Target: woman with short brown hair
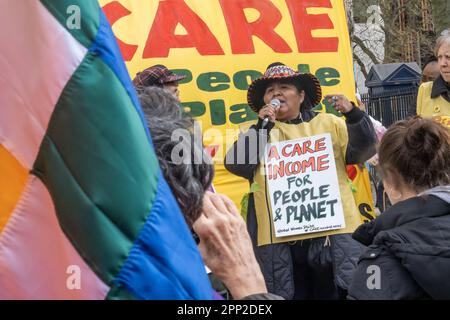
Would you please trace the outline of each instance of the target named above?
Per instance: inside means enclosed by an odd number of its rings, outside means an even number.
[[[358,299],[450,299],[450,131],[443,126],[431,120],[417,117],[399,122],[390,127],[382,139],[379,151],[379,161],[382,172],[385,189],[393,205],[376,219],[359,227],[353,234],[353,238],[370,247],[361,257],[349,290],[349,298]]]

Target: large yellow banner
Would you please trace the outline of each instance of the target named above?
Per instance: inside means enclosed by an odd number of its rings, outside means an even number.
[[[156,64],[162,64],[178,73],[187,75],[180,86],[180,98],[186,110],[200,122],[203,131],[204,141],[214,155],[216,167],[215,187],[219,192],[227,194],[239,205],[241,198],[248,189],[248,182],[227,172],[222,164],[227,149],[237,137],[239,126],[248,121],[255,120],[257,116],[248,108],[246,100],[247,89],[253,78],[259,77],[270,63],[278,61],[304,72],[311,72],[320,80],[324,95],[330,93],[343,93],[354,101],[355,91],[352,57],[343,0],[145,0],[100,0],[101,5],[115,33],[132,79],[138,71]],[[323,102],[317,107],[324,110],[332,110]]]

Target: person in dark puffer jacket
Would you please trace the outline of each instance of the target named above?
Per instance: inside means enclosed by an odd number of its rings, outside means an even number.
[[[250,107],[258,116],[258,120],[239,136],[231,148],[227,152],[224,163],[228,171],[249,181],[249,185],[260,186],[259,190],[248,194],[247,227],[254,246],[255,253],[262,270],[268,291],[288,299],[344,299],[359,257],[366,248],[350,236],[362,222],[346,177],[345,165],[362,163],[375,154],[376,137],[370,118],[343,95],[332,95],[324,98],[345,116],[345,120],[330,114],[313,112],[312,108],[322,101],[322,92],[319,80],[313,74],[297,72],[278,61],[269,65],[263,76],[253,81],[248,90],[247,100]],[[282,141],[299,139],[322,134],[330,134],[332,142],[346,226],[342,229],[278,238],[274,235],[269,203],[269,194],[266,190],[266,180],[263,155],[266,144]],[[280,104],[271,105],[277,99]]]
[[[394,205],[373,221],[361,226],[354,232],[353,238],[370,247],[361,257],[348,292],[348,299],[450,299],[450,131],[434,121],[415,117],[415,118],[397,123],[390,128],[382,139],[379,152],[379,159],[385,187],[391,201]]]

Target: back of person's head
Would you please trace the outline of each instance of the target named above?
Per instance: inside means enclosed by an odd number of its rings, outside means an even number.
[[[432,56],[427,59],[423,66],[422,75],[422,77],[421,81],[424,82],[434,81],[435,79],[439,77],[440,73],[438,62],[438,59],[434,56]]]
[[[438,61],[437,57],[433,55],[431,55],[426,58],[425,57],[425,62],[424,62],[422,70],[423,70],[430,64],[437,63]]]
[[[214,172],[211,158],[204,150],[200,139],[195,139],[194,132],[194,120],[182,113],[181,107],[175,97],[162,89],[155,87],[144,88],[139,97],[143,112],[151,134],[154,147],[163,174],[179,204],[187,223],[191,227],[193,222],[198,219],[202,211],[203,193],[210,187],[213,178]],[[173,161],[172,156],[175,148],[182,150],[189,150],[191,154],[183,154],[184,159],[189,161]]]
[[[401,184],[418,193],[431,188],[450,184],[450,133],[448,129],[433,120],[422,118],[417,116],[412,118],[395,123],[389,128],[383,137],[379,149],[379,161],[383,175],[383,179],[389,179],[389,182],[397,187],[401,187]]]

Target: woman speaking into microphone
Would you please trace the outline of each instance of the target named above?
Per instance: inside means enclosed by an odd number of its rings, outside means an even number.
[[[375,133],[368,116],[342,95],[333,95],[326,98],[345,116],[345,120],[327,113],[316,113],[310,109],[322,101],[322,92],[318,79],[310,74],[302,74],[281,63],[272,63],[267,69],[263,76],[253,81],[248,90],[247,98],[249,106],[258,114],[259,120],[247,132],[242,133],[227,153],[224,166],[232,173],[248,180],[250,184],[256,183],[260,188],[249,196],[247,215],[247,226],[253,242],[256,256],[263,272],[268,290],[287,299],[334,299],[345,298],[351,275],[364,248],[351,238],[351,233],[360,225],[360,218],[352,194],[351,188],[347,181],[346,164],[362,163],[375,154]],[[327,146],[335,157],[329,160],[335,162],[336,190],[341,200],[344,223],[341,229],[318,232],[312,232],[280,237],[275,234],[274,222],[279,218],[272,209],[268,177],[265,166],[265,147],[267,143],[274,144],[311,137],[320,137],[321,135],[331,140]],[[297,174],[289,179],[301,178],[304,183],[308,183],[308,177]],[[296,189],[290,191],[299,193],[301,188],[292,184]],[[325,196],[331,194],[325,188],[321,188]],[[322,145],[318,139],[317,146],[321,149]],[[307,205],[298,201],[299,207]],[[319,214],[325,214],[319,210]]]

